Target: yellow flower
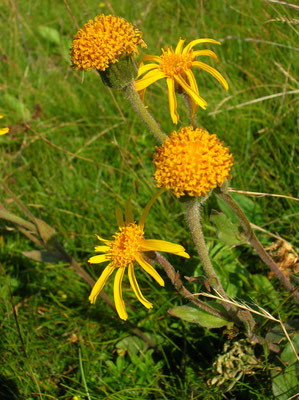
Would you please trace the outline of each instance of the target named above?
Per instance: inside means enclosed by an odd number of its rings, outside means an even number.
[[[95,17],[95,21],[91,20],[84,25],[83,29],[80,29],[74,37],[71,49],[71,58],[73,66],[76,70],[90,70],[95,69],[103,71],[108,67],[110,63],[116,63],[121,55],[128,55],[134,53],[138,53],[137,47],[140,43],[142,47],[147,47],[142,39],[142,33],[123,18],[103,14]]]
[[[162,49],[162,56],[148,55],[143,56],[141,66],[139,67],[138,76],[145,75],[135,82],[135,89],[143,95],[145,90],[148,86],[162,78],[166,78],[168,90],[169,107],[173,123],[177,124],[179,117],[177,110],[177,104],[175,95],[175,91],[185,91],[189,96],[192,102],[192,114],[195,115],[199,106],[206,110],[207,103],[199,94],[198,87],[192,71],[192,67],[204,70],[208,72],[218,80],[227,91],[228,85],[225,79],[217,70],[206,64],[197,60],[197,56],[208,56],[213,58],[218,61],[217,55],[212,50],[202,50],[194,51],[193,47],[200,43],[206,43],[221,44],[217,40],[204,38],[206,39],[197,39],[192,41],[183,49],[184,40],[180,39],[174,52],[171,47],[166,47],[166,50]],[[143,65],[143,61],[152,61],[152,63]]]
[[[3,135],[8,133],[9,132],[9,128],[7,127],[3,128],[0,128],[0,135]],[[3,117],[3,115],[0,115],[0,119],[4,118]]]
[[[230,176],[229,172],[233,163],[233,156],[229,153],[229,149],[225,147],[215,134],[210,135],[205,129],[199,128],[195,129],[190,126],[182,128],[178,132],[173,131],[160,147],[156,148],[154,159],[155,169],[154,177],[157,186],[172,190],[176,197],[187,195],[192,196],[205,196],[212,189],[223,184],[226,178]]]
[[[172,253],[186,258],[190,258],[183,246],[169,242],[158,240],[144,238],[144,222],[150,208],[156,198],[163,192],[160,190],[152,198],[145,208],[138,224],[134,220],[129,199],[127,203],[125,211],[125,222],[122,213],[119,207],[116,208],[116,217],[119,228],[117,232],[113,235],[113,240],[105,240],[98,236],[98,239],[104,243],[104,245],[95,247],[96,252],[105,253],[90,258],[89,263],[95,264],[108,261],[109,263],[94,286],[89,297],[90,303],[95,303],[97,297],[101,291],[110,275],[117,269],[114,281],[114,298],[116,309],[120,318],[124,320],[128,318],[123,299],[121,287],[124,274],[127,266],[130,284],[138,300],[147,308],[152,308],[152,304],[144,298],[141,292],[134,273],[134,263],[135,261],[162,286],[164,286],[164,281],[158,273],[143,257],[143,252],[154,251],[160,251]]]

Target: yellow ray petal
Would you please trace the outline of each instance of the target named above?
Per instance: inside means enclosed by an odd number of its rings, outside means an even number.
[[[174,78],[167,78],[166,83],[167,81],[168,91],[169,107],[172,120],[174,124],[177,124],[179,119],[179,116],[177,112],[177,102],[175,92]]]
[[[108,246],[95,246],[94,250],[96,251],[94,252],[106,252],[110,250],[110,247]]]
[[[160,64],[162,60],[161,61],[161,57],[153,55],[144,55],[141,60],[142,64],[145,61],[152,61],[156,62]]]
[[[89,301],[93,304],[95,303],[97,297],[101,291],[110,275],[111,275],[114,269],[115,268],[110,265],[112,264],[109,264],[104,270],[101,275],[100,277],[95,284],[89,297]]]
[[[151,207],[156,199],[166,190],[165,188],[161,188],[155,193],[151,199],[147,204],[143,212],[139,222],[139,226],[143,229],[146,217]]]
[[[135,276],[133,263],[132,265],[131,263],[128,268],[128,272],[129,280],[135,294],[138,299],[145,307],[149,309],[153,307],[151,303],[147,300],[144,297],[141,292]]]
[[[99,235],[96,235],[97,239],[105,243],[106,243],[106,244],[111,242],[112,241],[101,238]]]
[[[181,253],[176,253],[174,254],[188,259],[190,258],[190,257],[188,253],[184,252],[179,252]]]
[[[202,43],[206,43],[221,44],[220,42],[213,39],[205,38],[201,38],[203,39],[197,39],[190,42],[184,49],[182,53],[183,54],[187,54],[190,50],[192,48],[196,45]]]
[[[161,79],[166,77],[166,75],[162,72],[158,70],[154,70],[149,72],[144,76],[144,77],[137,81],[135,81],[135,87],[137,91],[140,91],[144,89],[153,83]]]
[[[140,250],[143,251],[158,251],[171,253],[176,254],[183,253],[186,249],[181,245],[166,241],[153,239],[146,239],[142,242]]]
[[[164,281],[158,273],[150,264],[146,262],[141,255],[136,255],[135,259],[144,270],[150,275],[162,286],[165,286]]]
[[[88,262],[92,264],[97,264],[102,263],[108,260],[107,255],[105,254],[100,254],[102,255],[97,255],[90,258],[89,258]]]
[[[203,103],[206,101],[199,95],[199,93],[197,83],[194,76],[192,71],[190,70],[186,70],[185,73],[189,82],[189,84],[193,91],[202,99]],[[198,107],[197,103],[194,102],[192,98],[191,97],[192,103],[192,118],[197,112],[199,107]]]
[[[204,109],[206,109],[206,105],[207,105],[206,101],[203,99],[196,93],[193,90],[179,75],[174,75],[175,80],[176,80],[181,87],[185,90],[196,103],[197,104]]]
[[[146,64],[146,65],[139,66],[138,73],[138,77],[149,71],[153,69],[155,69],[159,68],[159,65],[151,63],[150,64]]]
[[[125,214],[125,220],[126,224],[134,223],[134,219],[132,211],[131,202],[131,198],[129,198],[126,203]]]
[[[192,66],[205,70],[218,80],[225,89],[227,91],[229,87],[228,88],[228,84],[224,77],[215,69],[212,67],[204,63],[197,61],[193,61],[192,64]]]
[[[4,118],[4,116],[2,115],[0,115],[0,119]]]
[[[198,56],[208,56],[214,58],[217,62],[219,61],[218,57],[215,52],[214,52],[210,50],[198,50],[200,51],[195,51],[193,52],[193,56],[197,57]]]
[[[185,41],[186,40],[183,40],[180,38],[175,50],[175,54],[181,54],[182,52],[183,45]]]
[[[116,218],[118,226],[119,227],[123,227],[125,225],[124,222],[123,215],[121,210],[119,206],[117,204],[115,212],[116,214]]]
[[[124,320],[126,320],[128,317],[122,295],[122,289],[121,287],[125,269],[123,266],[122,268],[118,268],[115,278],[114,283],[114,300],[116,309],[120,318]]]
[[[0,131],[0,135],[4,135],[8,133],[9,132],[9,128],[5,127],[7,128],[1,128]]]

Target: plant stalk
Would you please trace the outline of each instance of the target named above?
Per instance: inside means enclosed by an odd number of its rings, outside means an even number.
[[[297,301],[299,301],[299,291],[295,289],[287,277],[283,273],[272,258],[266,251],[254,233],[246,216],[235,200],[231,196],[229,193],[220,190],[214,192],[227,204],[237,217],[245,233],[247,239],[254,248],[259,256],[271,270],[281,282],[286,289],[291,292]]]
[[[131,104],[134,110],[145,124],[150,131],[159,143],[162,144],[167,137],[167,136],[161,129],[158,124],[155,120],[150,114],[147,110],[142,101],[138,93],[135,88],[134,83],[130,83],[122,89],[127,98]]]

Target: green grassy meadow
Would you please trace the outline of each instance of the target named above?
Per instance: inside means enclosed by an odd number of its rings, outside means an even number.
[[[270,1],[184,0],[107,0],[102,2],[87,0],[3,0],[0,5],[1,36],[0,43],[0,114],[4,115],[0,127],[9,126],[10,133],[0,137],[0,178],[31,213],[53,227],[65,249],[96,280],[104,267],[86,263],[97,243],[95,233],[107,239],[116,231],[115,208],[117,204],[123,209],[130,195],[136,220],[155,191],[152,158],[156,144],[121,92],[107,90],[96,71],[84,72],[73,71],[70,65],[69,50],[73,36],[84,23],[101,13],[122,16],[141,30],[148,48],[140,50],[139,58],[144,54],[160,54],[163,45],[176,45],[180,37],[190,41],[196,38],[210,37],[221,41],[222,46],[208,46],[218,54],[220,62],[206,61],[225,75],[230,87],[228,93],[205,71],[195,73],[201,95],[208,103],[207,111],[199,110],[198,117],[199,124],[218,136],[230,147],[235,159],[230,186],[235,189],[297,197],[296,136],[298,132],[298,6],[288,6]],[[224,329],[206,329],[168,315],[169,308],[187,303],[178,295],[163,270],[158,271],[167,283],[163,289],[140,270],[137,279],[144,294],[155,306],[150,312],[139,303],[126,279],[123,288],[130,324],[126,324],[99,298],[94,306],[89,304],[90,286],[66,263],[41,263],[25,257],[23,253],[39,248],[9,222],[0,219],[0,400],[62,399],[67,400],[191,399],[286,400],[294,393],[273,388],[271,377],[281,374],[281,385],[290,378],[286,371],[294,366],[283,355],[270,353],[260,345],[252,346],[256,367],[236,380],[234,373],[222,385],[209,382],[216,373],[212,365],[222,353],[225,342],[245,338],[241,331],[232,339]],[[236,299],[254,302],[288,324],[296,318],[295,304],[276,278],[268,279],[268,270],[249,245],[230,247],[219,240],[209,217],[212,210],[222,208],[213,194],[204,207],[204,229],[212,261],[229,295]],[[190,260],[168,256],[182,277],[202,275],[201,265],[187,228],[181,204],[169,193],[164,193],[154,205],[147,219],[146,236],[182,244],[191,256]],[[269,247],[276,239],[270,235],[278,235],[295,246],[299,203],[289,198],[248,196],[237,194],[236,198],[257,228],[256,233],[263,244]],[[170,133],[173,127],[169,113],[166,83],[162,80],[147,90],[145,103],[164,131]],[[22,211],[0,185],[0,206],[24,218]],[[188,121],[188,111],[182,98],[178,96],[178,108],[182,123]],[[262,336],[275,327],[275,323],[258,317]],[[152,349],[132,331],[137,327],[156,345]],[[201,285],[183,281],[193,293],[205,290]],[[105,292],[113,299],[112,278],[105,287]],[[283,337],[281,351],[288,343]]]

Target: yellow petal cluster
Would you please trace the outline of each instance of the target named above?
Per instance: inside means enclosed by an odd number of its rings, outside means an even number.
[[[71,49],[71,58],[73,66],[76,70],[90,70],[95,69],[103,71],[112,63],[117,62],[120,56],[127,55],[138,52],[137,47],[140,43],[142,47],[147,47],[142,39],[142,33],[131,24],[121,17],[115,17],[111,15],[106,15],[102,14],[95,17],[94,23],[92,19],[84,25],[83,29],[80,29],[74,37]]]
[[[89,262],[93,264],[109,262],[98,280],[95,284],[89,297],[90,303],[95,303],[97,297],[103,288],[111,274],[116,270],[114,282],[114,298],[116,309],[120,318],[126,320],[128,316],[126,311],[121,288],[124,275],[127,268],[130,284],[138,300],[147,308],[152,308],[152,304],[144,297],[140,289],[135,276],[134,263],[137,262],[145,272],[152,276],[162,287],[165,283],[159,274],[143,257],[143,252],[156,251],[169,252],[182,257],[189,258],[183,246],[166,241],[144,238],[144,224],[146,216],[152,204],[161,192],[160,190],[152,198],[146,207],[142,215],[138,224],[134,222],[130,201],[127,202],[124,219],[121,211],[117,206],[116,211],[116,216],[119,228],[117,232],[113,235],[113,240],[105,240],[98,236],[98,239],[103,242],[103,245],[95,247],[95,251],[103,254],[97,255],[90,258]]]
[[[195,129],[190,126],[181,128],[179,132],[173,131],[160,147],[156,148],[154,159],[155,169],[154,177],[157,187],[162,187],[167,189],[171,189],[176,197],[187,195],[192,196],[205,196],[212,189],[223,184],[229,173],[233,163],[233,156],[229,153],[229,149],[225,147],[215,134],[209,134],[207,130],[200,128]]]

